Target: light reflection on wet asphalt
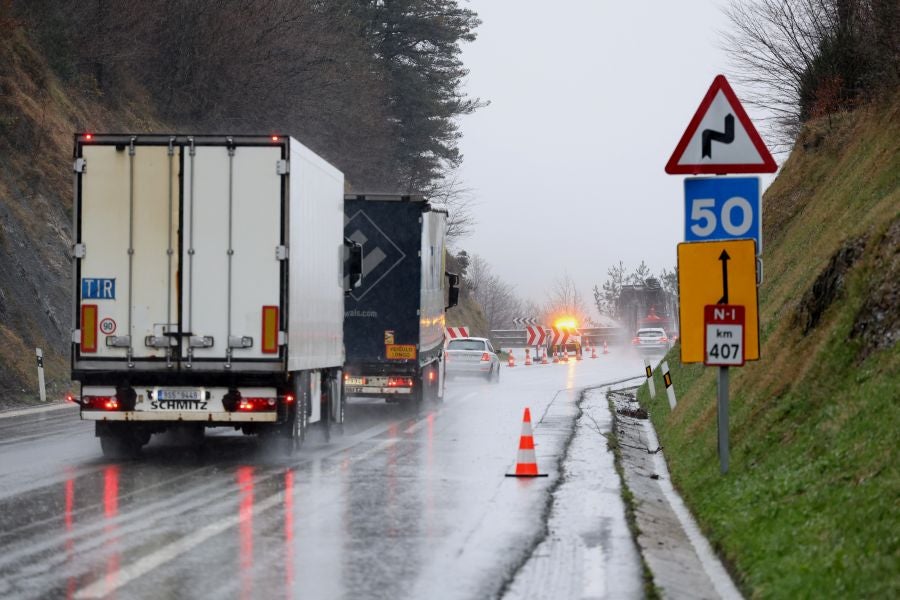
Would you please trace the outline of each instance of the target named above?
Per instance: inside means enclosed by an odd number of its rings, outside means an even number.
[[[91,424],[80,422],[73,407],[0,420],[0,598],[147,598],[180,597],[255,598],[413,598],[477,598],[495,595],[542,529],[541,517],[557,467],[550,464],[550,478],[526,481],[503,478],[514,465],[523,408],[528,405],[536,419],[555,403],[574,403],[575,388],[642,372],[641,357],[609,355],[594,361],[504,369],[499,384],[462,380],[449,382],[444,404],[425,407],[417,417],[382,402],[353,400],[348,408],[346,431],[327,444],[314,431],[298,454],[289,460],[262,453],[254,438],[212,429],[200,454],[167,439],[153,439],[140,460],[114,463],[103,458]],[[559,426],[561,435],[549,435],[538,445],[538,462],[560,450],[571,422],[558,418],[544,430]]]

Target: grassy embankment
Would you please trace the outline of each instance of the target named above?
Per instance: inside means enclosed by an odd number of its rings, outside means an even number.
[[[764,199],[764,244],[765,278],[760,290],[761,360],[731,371],[731,470],[720,476],[716,447],[716,369],[678,363],[678,346],[668,356],[679,403],[671,414],[663,393],[651,404],[644,386],[640,400],[649,407],[676,484],[712,542],[729,565],[740,587],[751,597],[808,598],[900,597],[900,451],[900,347],[897,343],[900,316],[900,100],[888,105],[865,108],[810,125]]]

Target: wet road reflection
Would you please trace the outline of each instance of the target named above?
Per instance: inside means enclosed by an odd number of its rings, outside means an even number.
[[[454,381],[442,406],[428,406],[417,416],[381,402],[354,401],[348,406],[346,432],[328,444],[313,430],[300,454],[288,459],[266,453],[255,439],[224,431],[210,432],[200,452],[168,439],[153,440],[138,461],[111,463],[102,458],[90,424],[80,422],[72,409],[40,418],[48,427],[48,437],[40,437],[41,424],[29,423],[20,439],[13,424],[0,423],[5,436],[0,463],[0,598],[156,598],[160,597],[271,598],[413,598],[437,584],[437,598],[478,597],[495,592],[510,568],[520,559],[515,546],[538,529],[547,483],[525,484],[504,479],[515,458],[522,408],[530,405],[534,414],[542,414],[555,397],[567,402],[572,398],[556,392],[622,374],[622,368],[586,361],[564,367],[506,370],[499,384]]]

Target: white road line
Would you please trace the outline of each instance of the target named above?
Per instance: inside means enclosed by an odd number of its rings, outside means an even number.
[[[743,598],[729,575],[709,544],[708,540],[702,535],[696,522],[672,484],[670,475],[665,461],[661,453],[657,452],[653,457],[656,472],[660,475],[658,483],[670,506],[680,522],[689,540],[694,547],[703,568],[720,597],[727,600]],[[659,443],[655,431],[647,420],[642,423],[648,440],[648,446],[659,448]]]
[[[77,405],[70,403],[60,403],[56,404],[32,407],[31,407],[0,412],[0,419],[3,419],[40,413],[59,410],[67,408],[71,408],[75,409]]]
[[[238,514],[222,519],[188,535],[151,553],[120,569],[109,579],[105,576],[78,591],[73,598],[80,600],[103,598],[134,580],[187,552],[215,536],[239,524],[242,516]],[[283,500],[283,494],[277,493],[255,504],[250,512],[250,518],[255,519],[259,514],[279,505]],[[396,437],[381,442],[372,448],[358,455],[348,458],[352,462],[359,462],[397,443]],[[325,471],[334,472],[343,467],[340,463]]]

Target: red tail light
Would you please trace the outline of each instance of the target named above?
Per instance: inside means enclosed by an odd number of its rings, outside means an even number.
[[[481,357],[481,361],[490,361],[490,357],[489,353],[485,352],[484,352]]]
[[[84,136],[85,141],[92,141],[93,137],[93,135],[89,133],[86,133]]]
[[[632,344],[635,345],[639,344],[640,342],[639,338],[638,337],[634,337],[632,340]]]
[[[398,377],[392,376],[388,378],[387,383],[388,387],[413,387],[413,379],[410,377]]]
[[[115,411],[120,409],[119,400],[114,396],[83,396],[81,404],[82,408],[86,410],[100,410]]]
[[[436,377],[436,374],[434,370],[430,370],[429,373],[428,377],[429,381],[434,381]]]
[[[276,399],[274,398],[246,397],[248,398],[241,398],[238,403],[237,410],[240,412],[249,412],[272,411],[276,409]]]
[[[660,340],[660,341],[665,342],[669,341],[667,340],[669,339],[665,336],[662,336]]]
[[[285,401],[288,405],[289,404],[293,403],[295,399],[294,395],[290,394],[289,394],[285,396]]]

